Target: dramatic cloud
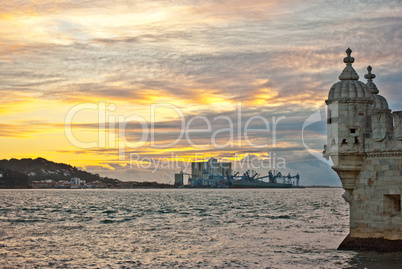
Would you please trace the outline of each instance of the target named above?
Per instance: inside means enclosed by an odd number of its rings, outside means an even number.
[[[81,166],[111,177],[130,179],[136,174],[142,180],[168,180],[177,169],[150,174],[149,169],[132,169],[118,157],[120,140],[116,125],[109,121],[136,115],[151,124],[151,104],[170,104],[182,112],[186,123],[192,118],[197,117],[191,124],[192,129],[207,128],[202,116],[211,123],[211,132],[190,132],[189,137],[196,146],[210,144],[212,135],[219,146],[231,142],[229,132],[213,133],[229,126],[227,118],[233,122],[234,137],[244,133],[244,126],[248,119],[258,116],[268,119],[271,130],[264,132],[250,132],[248,137],[251,142],[262,145],[268,143],[268,147],[256,148],[247,144],[243,135],[241,147],[207,147],[200,149],[189,144],[185,137],[167,149],[153,148],[149,140],[141,148],[128,148],[125,154],[135,153],[147,158],[160,157],[171,158],[171,152],[186,158],[199,153],[207,157],[234,158],[235,154],[250,154],[271,156],[276,153],[286,159],[288,171],[300,173],[306,184],[340,184],[328,165],[313,157],[305,147],[320,153],[325,142],[325,119],[310,125],[302,132],[303,123],[313,112],[324,109],[324,101],[332,84],[337,82],[344,65],[342,61],[347,47],[351,47],[356,60],[354,66],[363,82],[368,64],[372,66],[380,93],[387,98],[392,110],[402,110],[400,100],[402,53],[402,6],[400,1],[306,1],[294,0],[272,1],[253,0],[245,2],[240,0],[172,1],[161,0],[151,1],[120,0],[116,1],[73,0],[47,1],[41,0],[4,2],[0,11],[0,91],[3,101],[0,110],[0,152],[3,158],[40,156]],[[180,134],[181,123],[178,112],[161,108],[154,119],[155,143],[159,145],[175,141]],[[87,103],[98,105],[103,103],[115,105],[113,110],[108,107],[105,118],[95,109],[81,109],[71,120],[74,137],[84,143],[97,142],[97,147],[79,148],[66,137],[64,124],[71,110],[77,105]],[[125,126],[127,141],[138,141],[144,132],[138,122],[133,121]],[[251,122],[249,128],[266,130],[265,122],[256,120]],[[276,127],[276,146],[273,146],[273,117],[277,118],[284,117]],[[238,103],[243,107],[238,123]],[[103,137],[108,141],[104,145],[98,139]]]

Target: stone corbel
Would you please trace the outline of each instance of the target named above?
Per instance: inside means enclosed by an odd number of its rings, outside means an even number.
[[[342,196],[347,203],[352,204],[353,200],[354,199],[352,194],[348,191],[350,190],[346,190]]]

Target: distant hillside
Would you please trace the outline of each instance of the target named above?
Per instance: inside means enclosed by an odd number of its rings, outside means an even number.
[[[32,158],[16,159],[13,158],[9,160],[6,159],[0,160],[0,170],[4,172],[8,170],[10,174],[12,172],[16,172],[15,175],[19,174],[26,175],[29,181],[40,180],[44,180],[49,179],[57,181],[65,180],[69,180],[73,177],[77,177],[87,182],[100,181],[106,183],[116,183],[120,181],[118,180],[105,177],[101,177],[97,174],[92,174],[88,172],[80,170],[70,165],[62,163],[57,163],[47,160],[43,158],[31,159]],[[5,178],[3,176],[3,186],[8,183],[4,182]],[[15,179],[18,176],[14,176]],[[22,179],[22,176],[18,177]],[[1,181],[0,186],[1,188]]]

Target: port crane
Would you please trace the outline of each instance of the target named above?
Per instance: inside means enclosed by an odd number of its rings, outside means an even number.
[[[292,184],[297,187],[299,187],[299,181],[300,177],[298,173],[294,176],[291,176],[289,172],[288,175],[284,177],[284,183],[288,183]],[[293,183],[292,181],[293,177],[295,179]]]
[[[174,185],[178,187],[201,188],[277,188],[284,188],[299,187],[299,181],[300,177],[298,173],[292,177],[289,172],[285,177],[281,172],[273,170],[269,170],[267,175],[262,175],[254,170],[248,170],[244,173],[236,172],[231,176],[230,168],[223,170],[221,166],[219,173],[215,168],[216,164],[216,159],[212,159],[201,169],[201,164],[194,172],[192,167],[192,173],[185,173],[182,169],[179,174],[175,174],[175,178]],[[184,185],[184,179],[185,175],[188,176],[188,180],[187,185]]]
[[[246,171],[242,176],[238,176],[239,172],[237,172],[230,178],[232,179],[238,179],[243,180],[249,182],[254,182],[263,181],[263,179],[268,178],[270,183],[278,183],[278,179],[282,178],[283,179],[283,183],[287,184],[291,184],[296,187],[299,187],[299,181],[300,177],[298,173],[294,176],[291,176],[289,172],[287,176],[283,176],[281,172],[278,172],[270,170],[266,176],[261,176],[257,172],[253,173],[253,171]],[[229,175],[226,176],[230,179]],[[296,179],[293,182],[292,179]]]

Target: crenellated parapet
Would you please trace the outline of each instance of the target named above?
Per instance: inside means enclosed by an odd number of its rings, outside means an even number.
[[[395,111],[391,114],[393,115],[394,125],[394,135],[396,140],[402,141],[402,111]]]

